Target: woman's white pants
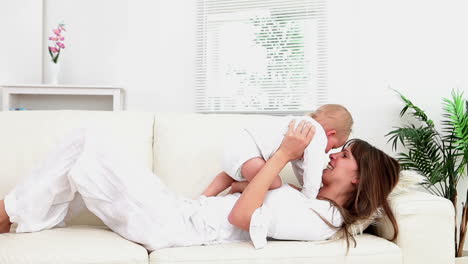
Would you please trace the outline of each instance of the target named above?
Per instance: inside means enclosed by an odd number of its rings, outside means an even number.
[[[84,129],[80,129],[67,136],[47,157],[43,163],[37,168],[20,184],[15,187],[5,198],[5,207],[11,221],[18,224],[17,232],[33,232],[63,226],[65,219],[77,213],[85,206],[98,217],[111,229],[125,238],[143,245],[149,250],[154,250],[167,247],[199,244],[203,243],[203,237],[190,221],[190,214],[197,210],[197,204],[193,201],[180,198],[170,191],[152,171],[118,154],[117,143],[104,142],[105,137],[97,132]]]

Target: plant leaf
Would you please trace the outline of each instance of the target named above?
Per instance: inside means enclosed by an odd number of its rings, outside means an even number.
[[[422,109],[412,103],[408,98],[396,91],[405,104],[400,113],[401,118],[406,114],[410,114],[417,120],[423,122],[418,126],[412,124],[395,128],[384,136],[390,137],[388,141],[392,143],[392,149],[397,150],[398,142],[408,150],[405,152],[399,152],[397,158],[401,165],[402,169],[410,169],[418,171],[427,178],[427,182],[423,186],[427,188],[435,188],[437,193],[449,199],[456,193],[456,186],[461,175],[463,175],[467,159],[468,139],[467,133],[468,127],[468,119],[467,115],[468,111],[464,105],[468,106],[468,102],[463,99],[463,94],[458,92],[452,92],[452,97],[449,99],[443,99],[444,110],[442,124],[443,135],[436,130],[433,122]]]

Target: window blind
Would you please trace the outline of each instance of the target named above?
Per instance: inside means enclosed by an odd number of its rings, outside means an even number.
[[[327,50],[326,35],[327,31],[326,14],[326,0],[197,0],[197,46],[195,108],[197,112],[270,113],[289,113],[309,111],[327,102]]]

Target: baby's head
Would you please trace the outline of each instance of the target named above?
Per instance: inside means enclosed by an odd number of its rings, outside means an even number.
[[[339,148],[344,145],[348,138],[351,132],[351,128],[353,124],[353,119],[351,115],[347,109],[343,106],[338,104],[325,104],[317,109],[317,110],[309,115],[322,125],[326,133],[328,141],[327,146],[325,150],[328,153],[331,149],[335,148]]]

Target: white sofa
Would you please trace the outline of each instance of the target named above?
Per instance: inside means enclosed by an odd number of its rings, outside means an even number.
[[[379,236],[368,234],[357,236],[357,247],[351,249],[345,257],[346,244],[342,241],[326,242],[270,241],[264,249],[255,250],[250,242],[205,246],[170,248],[149,253],[142,246],[128,241],[106,228],[99,219],[87,212],[69,221],[67,227],[26,234],[9,233],[0,235],[0,263],[20,264],[25,263],[158,263],[296,263],[399,264],[449,264],[454,263],[454,212],[450,202],[444,199],[421,192],[412,192],[397,196],[391,203],[399,224],[400,235],[395,243],[385,240],[393,233],[387,220],[377,226]],[[227,139],[230,132],[244,124],[258,120],[259,115],[217,115],[126,112],[50,111],[25,111],[21,112],[0,112],[0,198],[4,197],[44,156],[58,138],[73,127],[81,126],[91,120],[109,131],[109,136],[126,152],[140,161],[143,166],[147,166],[163,179],[168,186],[189,197],[197,197],[219,170],[223,139]],[[296,183],[288,166],[281,174],[286,181]]]

